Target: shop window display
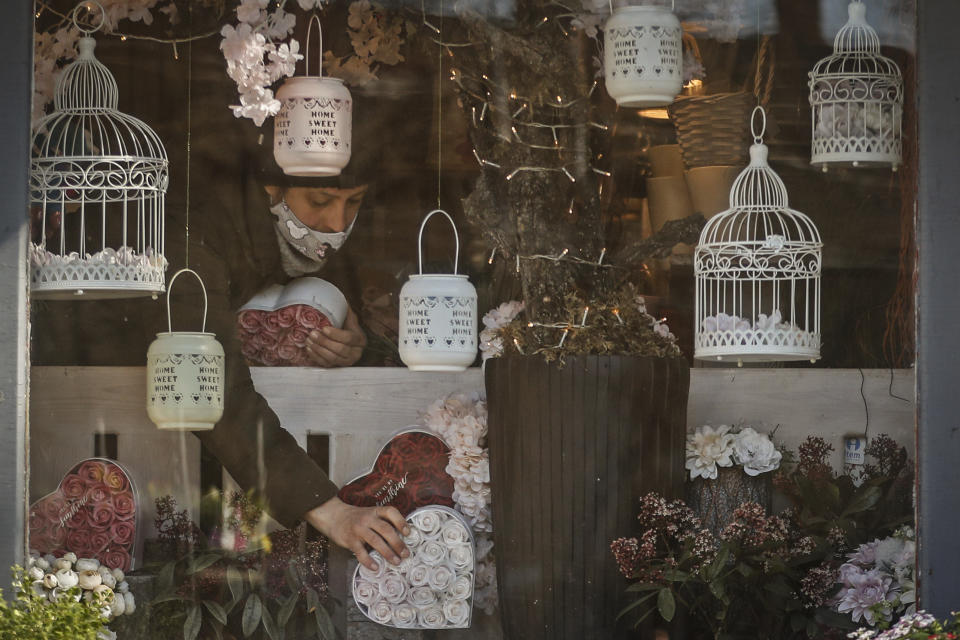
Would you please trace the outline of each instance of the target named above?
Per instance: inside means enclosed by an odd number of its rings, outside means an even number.
[[[913,479],[913,218],[916,171],[912,3],[908,0],[860,3],[905,81],[899,168],[810,166],[811,106],[807,72],[828,54],[843,17],[814,5],[770,1],[654,2],[657,11],[624,11],[617,3],[401,3],[285,1],[125,0],[80,3],[37,2],[34,119],[41,122],[63,69],[77,56],[78,27],[101,21],[96,54],[116,79],[120,109],[149,124],[166,149],[170,174],[162,225],[166,282],[159,298],[32,301],[31,526],[30,597],[53,599],[76,588],[81,601],[108,611],[101,634],[110,637],[429,637],[436,630],[478,638],[726,637],[757,630],[768,637],[841,637],[858,626],[933,625],[915,610]],[[765,159],[818,232],[816,363],[695,362],[695,249],[707,220],[731,208],[733,182],[750,161],[750,113],[758,105],[766,115]],[[182,395],[178,374],[223,391],[223,414],[209,431],[158,430],[148,418],[149,388]],[[167,327],[167,302],[177,331],[204,326],[223,347],[223,371],[146,367],[149,344]],[[620,95],[627,76],[672,75],[669,94],[643,104],[611,98],[611,63]],[[69,207],[34,206],[33,242],[41,247],[53,227],[87,217],[90,202],[70,197]],[[337,144],[351,147],[346,166],[304,172],[285,152]],[[743,310],[768,293],[733,256],[726,267]],[[456,366],[441,374],[410,359],[414,340],[449,352]],[[317,68],[347,92],[318,96],[289,92]],[[434,284],[454,274],[476,287],[470,296],[430,286],[401,292],[408,280]],[[106,214],[84,231],[110,243],[127,230]],[[737,335],[739,318],[713,300],[715,330]],[[455,223],[456,247],[447,225],[420,225],[437,208]],[[760,224],[761,254],[784,247]],[[206,291],[188,279],[169,280],[183,267],[198,273]],[[773,264],[784,301],[792,276]],[[306,102],[306,123],[292,124],[297,100]],[[349,134],[335,116],[350,102]],[[634,20],[604,31],[609,14]],[[741,193],[737,205],[769,199]]]

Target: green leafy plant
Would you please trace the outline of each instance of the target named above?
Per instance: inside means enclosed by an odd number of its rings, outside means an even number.
[[[39,589],[34,589],[34,581],[22,567],[14,566],[13,571],[13,584],[16,590],[16,599],[9,604],[0,594],[0,637],[21,640],[96,640],[105,623],[101,611],[101,604],[81,599],[81,589],[77,587],[61,591],[53,598],[49,598]]]
[[[232,494],[227,498],[231,508],[223,534],[212,543],[201,538],[191,550],[160,569],[157,581],[158,596],[150,604],[157,618],[181,626],[184,640],[236,637],[279,640],[289,637],[334,640],[337,634],[330,615],[334,602],[327,593],[326,541],[305,541],[303,528],[279,531],[265,536],[253,535],[261,510],[242,494]]]

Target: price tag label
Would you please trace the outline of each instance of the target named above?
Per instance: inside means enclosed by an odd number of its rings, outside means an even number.
[[[844,460],[846,464],[857,465],[861,465],[865,464],[865,451],[867,443],[867,439],[862,436],[846,436],[844,439]]]

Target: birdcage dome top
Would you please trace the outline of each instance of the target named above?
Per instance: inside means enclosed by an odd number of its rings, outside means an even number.
[[[821,246],[821,240],[818,230],[811,220],[803,213],[790,209],[786,187],[778,175],[768,164],[768,148],[763,143],[755,143],[750,150],[750,163],[736,178],[730,194],[730,208],[708,220],[702,232],[699,245],[705,248],[735,244],[741,250],[768,251],[774,252],[795,247]]]
[[[853,75],[862,76],[900,76],[899,66],[891,59],[881,55],[879,35],[866,21],[866,6],[861,0],[855,0],[848,5],[848,21],[838,32],[835,37],[833,54],[818,61],[811,72],[811,76]]]

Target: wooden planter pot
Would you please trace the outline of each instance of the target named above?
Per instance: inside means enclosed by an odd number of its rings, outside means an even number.
[[[701,520],[704,526],[717,536],[733,519],[734,511],[745,502],[758,503],[769,514],[772,504],[772,481],[773,473],[765,473],[758,476],[748,476],[739,465],[728,468],[719,468],[717,479],[697,478],[688,485],[687,496],[688,505]]]
[[[654,490],[673,498],[682,494],[689,369],[685,360],[615,356],[580,356],[568,358],[563,368],[546,364],[540,357],[504,357],[487,361],[486,380],[495,545],[503,627],[507,640],[615,639],[615,617],[624,604],[625,580],[620,576],[609,548],[612,539],[635,534],[639,495]]]

